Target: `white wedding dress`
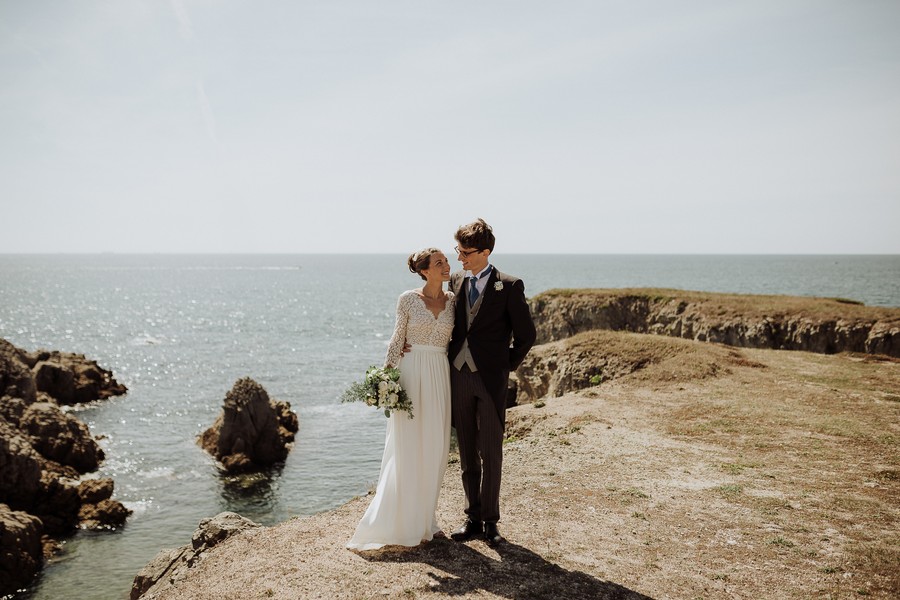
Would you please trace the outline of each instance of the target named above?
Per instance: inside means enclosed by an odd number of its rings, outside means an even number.
[[[388,419],[386,438],[379,479],[374,496],[347,547],[358,550],[372,550],[387,545],[415,546],[431,539],[440,530],[435,515],[438,496],[447,464],[450,433],[450,395],[449,364],[446,352],[454,322],[454,298],[451,292],[443,310],[436,318],[415,289],[402,293],[397,303],[397,318],[384,365],[398,367],[401,373],[399,382],[412,401],[413,419],[405,412],[392,413]],[[400,358],[404,342],[410,342],[412,350]]]

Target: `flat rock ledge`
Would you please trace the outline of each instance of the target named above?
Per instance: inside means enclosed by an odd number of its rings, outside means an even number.
[[[167,591],[175,587],[187,574],[190,569],[198,564],[206,557],[208,550],[223,541],[244,531],[260,527],[260,525],[233,512],[222,512],[214,517],[202,520],[192,536],[191,544],[179,548],[163,550],[135,576],[130,596],[130,600],[153,600],[164,596]]]
[[[214,456],[228,473],[234,474],[258,471],[284,461],[287,457],[299,428],[298,416],[291,409],[289,403],[270,399],[265,389],[251,378],[242,378],[236,382],[224,399],[223,410],[212,426],[199,436],[198,441],[202,448]]]
[[[43,565],[43,559],[59,550],[58,540],[72,533],[76,528],[109,529],[123,525],[130,511],[118,501],[112,499],[113,483],[112,479],[83,479],[84,475],[95,471],[105,455],[85,424],[62,410],[60,405],[102,399],[125,392],[125,388],[114,381],[110,373],[80,355],[43,351],[28,353],[0,338],[0,539],[0,597],[27,586]]]
[[[39,350],[31,353],[22,352],[22,359],[32,371],[35,382],[36,390],[45,392],[54,398],[60,405],[70,405],[90,402],[124,394],[128,391],[125,386],[117,382],[110,371],[100,367],[96,361],[88,359],[82,354],[67,353],[56,351]]]

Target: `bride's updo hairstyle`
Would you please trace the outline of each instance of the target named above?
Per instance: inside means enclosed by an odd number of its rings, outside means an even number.
[[[423,275],[423,271],[429,268],[432,254],[441,252],[439,248],[430,247],[411,254],[408,258],[408,266],[411,273],[418,274],[424,281],[427,278]]]

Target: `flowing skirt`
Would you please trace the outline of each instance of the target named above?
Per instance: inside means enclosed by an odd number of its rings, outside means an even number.
[[[416,546],[423,541],[430,541],[439,530],[435,514],[438,496],[447,464],[450,435],[450,391],[449,366],[445,347],[412,345],[412,349],[400,360],[400,384],[407,392],[412,402],[414,419],[409,419],[406,412],[392,413],[388,419],[385,445],[376,492],[347,547],[359,550],[371,550],[387,545]]]

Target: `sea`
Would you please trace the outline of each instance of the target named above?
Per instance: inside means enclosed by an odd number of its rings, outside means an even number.
[[[341,393],[372,364],[381,364],[394,324],[396,299],[402,291],[420,286],[421,280],[407,270],[405,255],[0,255],[0,336],[28,351],[43,348],[84,354],[112,372],[129,390],[126,395],[72,409],[98,439],[107,457],[94,476],[114,478],[115,496],[134,512],[123,527],[113,531],[79,531],[65,541],[63,553],[51,560],[31,587],[14,598],[33,600],[76,598],[120,600],[128,597],[134,575],[162,549],[188,544],[200,520],[230,510],[266,526],[331,509],[372,489],[378,476],[386,422],[379,412],[359,404],[340,403]],[[529,297],[552,288],[649,287],[754,294],[780,294],[854,299],[874,306],[900,307],[900,255],[497,255],[491,261],[501,270],[523,278]],[[300,428],[294,448],[284,464],[256,477],[226,478],[196,443],[196,437],[216,420],[226,393],[243,376],[257,380],[273,398],[289,402],[300,418]]]

